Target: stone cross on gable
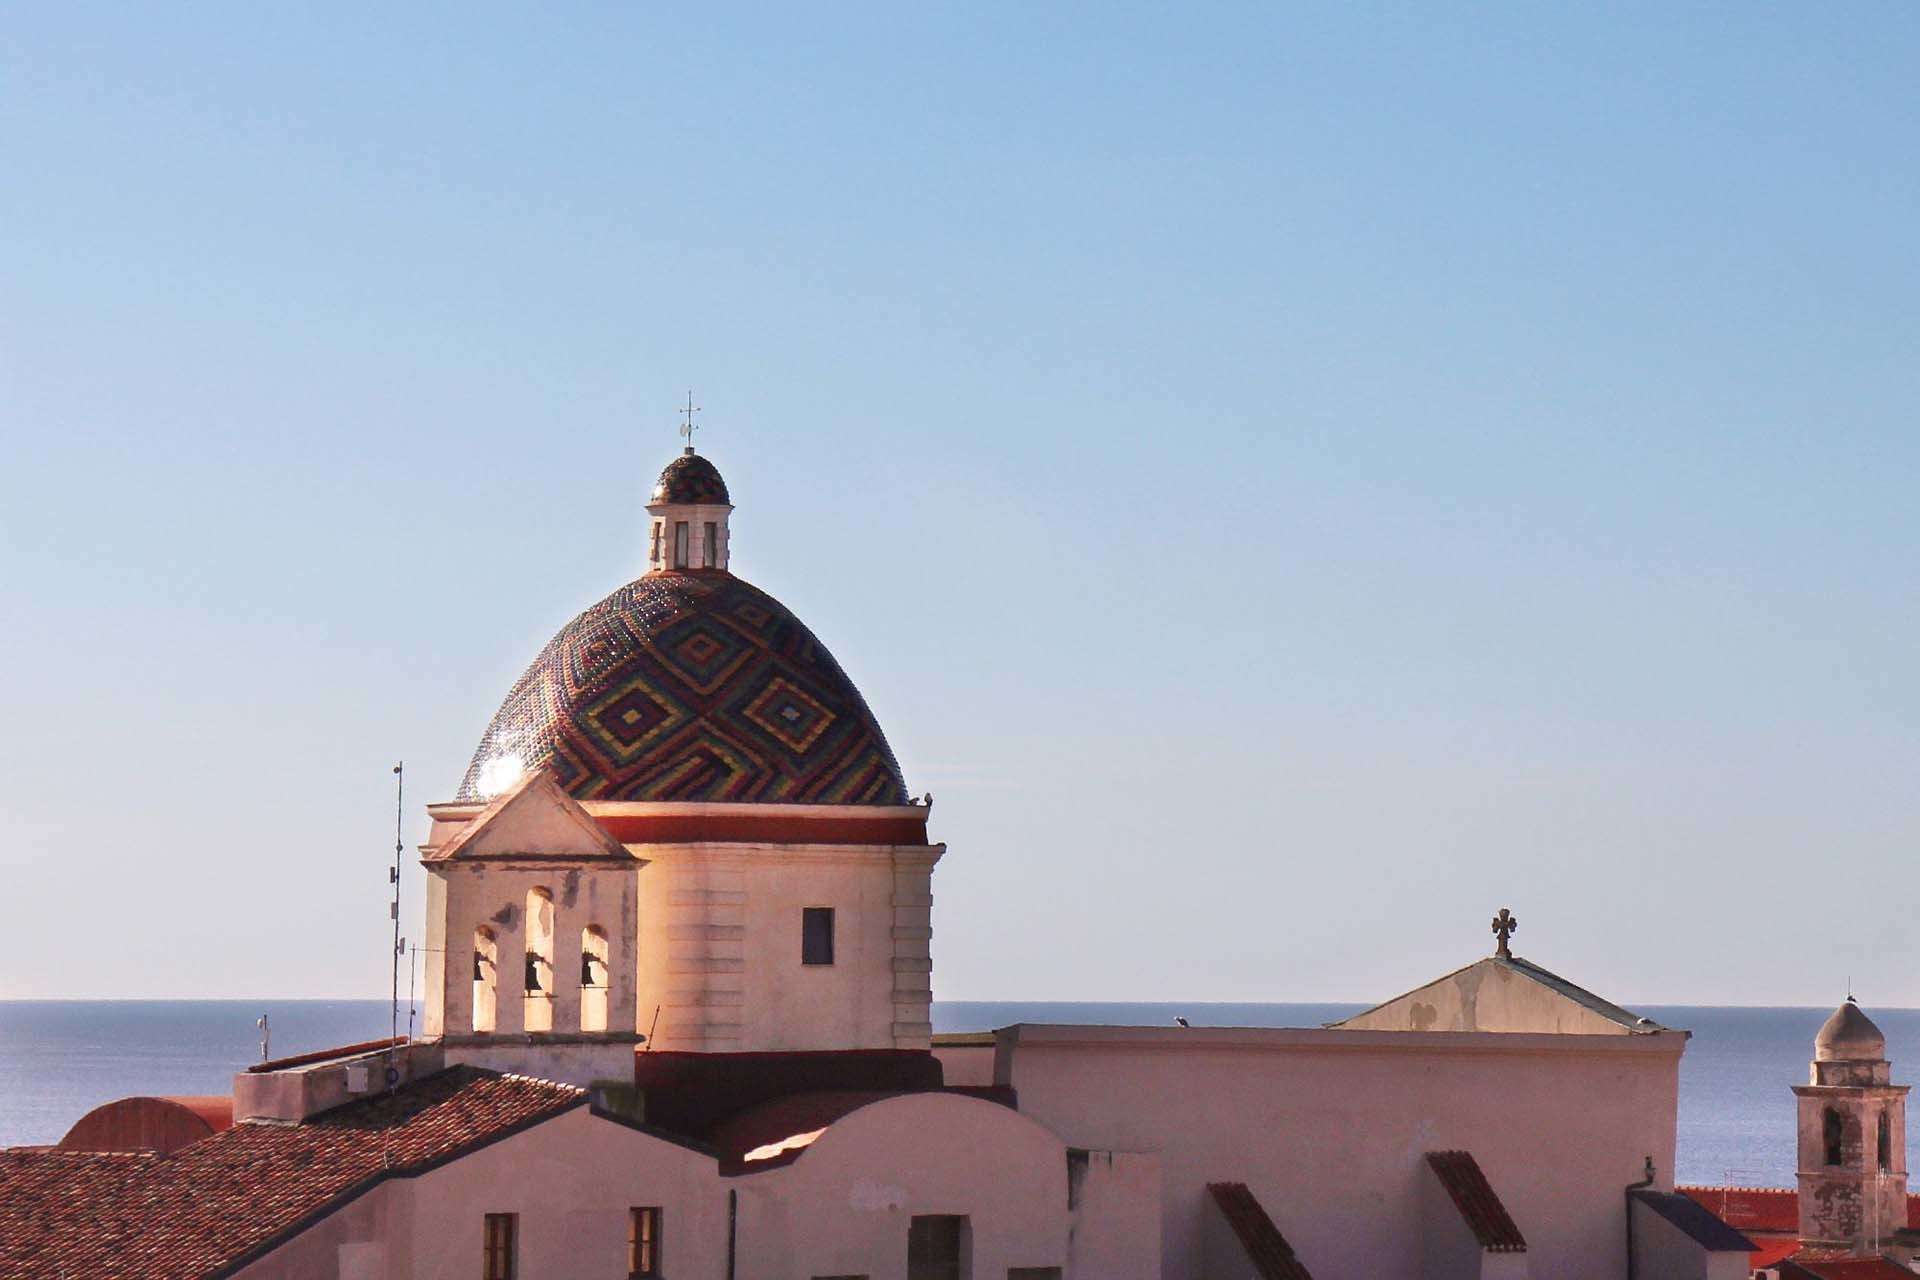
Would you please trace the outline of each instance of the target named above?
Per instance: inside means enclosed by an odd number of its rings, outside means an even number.
[[[1519,921],[1504,906],[1492,920],[1491,928],[1497,939],[1496,957],[1511,959],[1510,937],[1518,929]]]

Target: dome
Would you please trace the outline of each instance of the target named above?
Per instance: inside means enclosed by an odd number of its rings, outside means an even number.
[[[818,639],[783,604],[731,574],[656,572],[628,584],[567,623],[514,685],[486,730],[457,796],[460,801],[486,801],[529,770],[548,767],[566,792],[581,800],[722,801],[903,805],[908,800],[904,779],[883,733],[858,690]],[[668,467],[661,484],[665,488],[682,462],[699,461],[717,484],[719,474],[689,454]]]
[[[681,455],[673,459],[663,470],[652,493],[650,504],[729,504],[730,500],[726,484],[714,464],[688,447]]]
[[[1815,1040],[1815,1061],[1876,1061],[1885,1057],[1885,1041],[1883,1033],[1850,997],[1822,1026]]]

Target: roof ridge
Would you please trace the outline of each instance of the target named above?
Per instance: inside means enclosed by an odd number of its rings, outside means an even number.
[[[590,1090],[568,1083],[517,1072],[497,1072],[498,1078],[546,1086],[577,1095],[587,1094]]]

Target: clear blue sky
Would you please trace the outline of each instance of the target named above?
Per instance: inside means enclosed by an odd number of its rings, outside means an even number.
[[[1916,634],[1920,11],[1908,4],[831,6],[107,6],[16,7],[0,34],[0,871],[10,919],[0,996],[381,994],[393,758],[409,761],[408,844],[425,832],[420,803],[449,797],[497,700],[554,629],[641,568],[642,505],[690,386],[736,500],[735,567],[805,617],[862,686],[951,849],[936,878],[938,997],[1369,1000],[1483,955],[1494,908],[1515,909],[1518,951],[1624,1001],[1795,1003],[1920,1003],[1911,881],[1920,823]]]

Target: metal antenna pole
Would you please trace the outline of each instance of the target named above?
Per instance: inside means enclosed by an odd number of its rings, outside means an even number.
[[[404,761],[393,766],[396,783],[396,840],[394,848],[394,864],[390,874],[392,897],[390,908],[393,929],[391,1013],[390,1042],[387,1057],[387,1085],[390,1090],[397,1084],[396,1073],[393,1068],[394,1051],[391,1043],[399,1038],[398,969],[405,946],[400,934],[400,905],[401,897],[400,878],[403,849],[403,813]]]

